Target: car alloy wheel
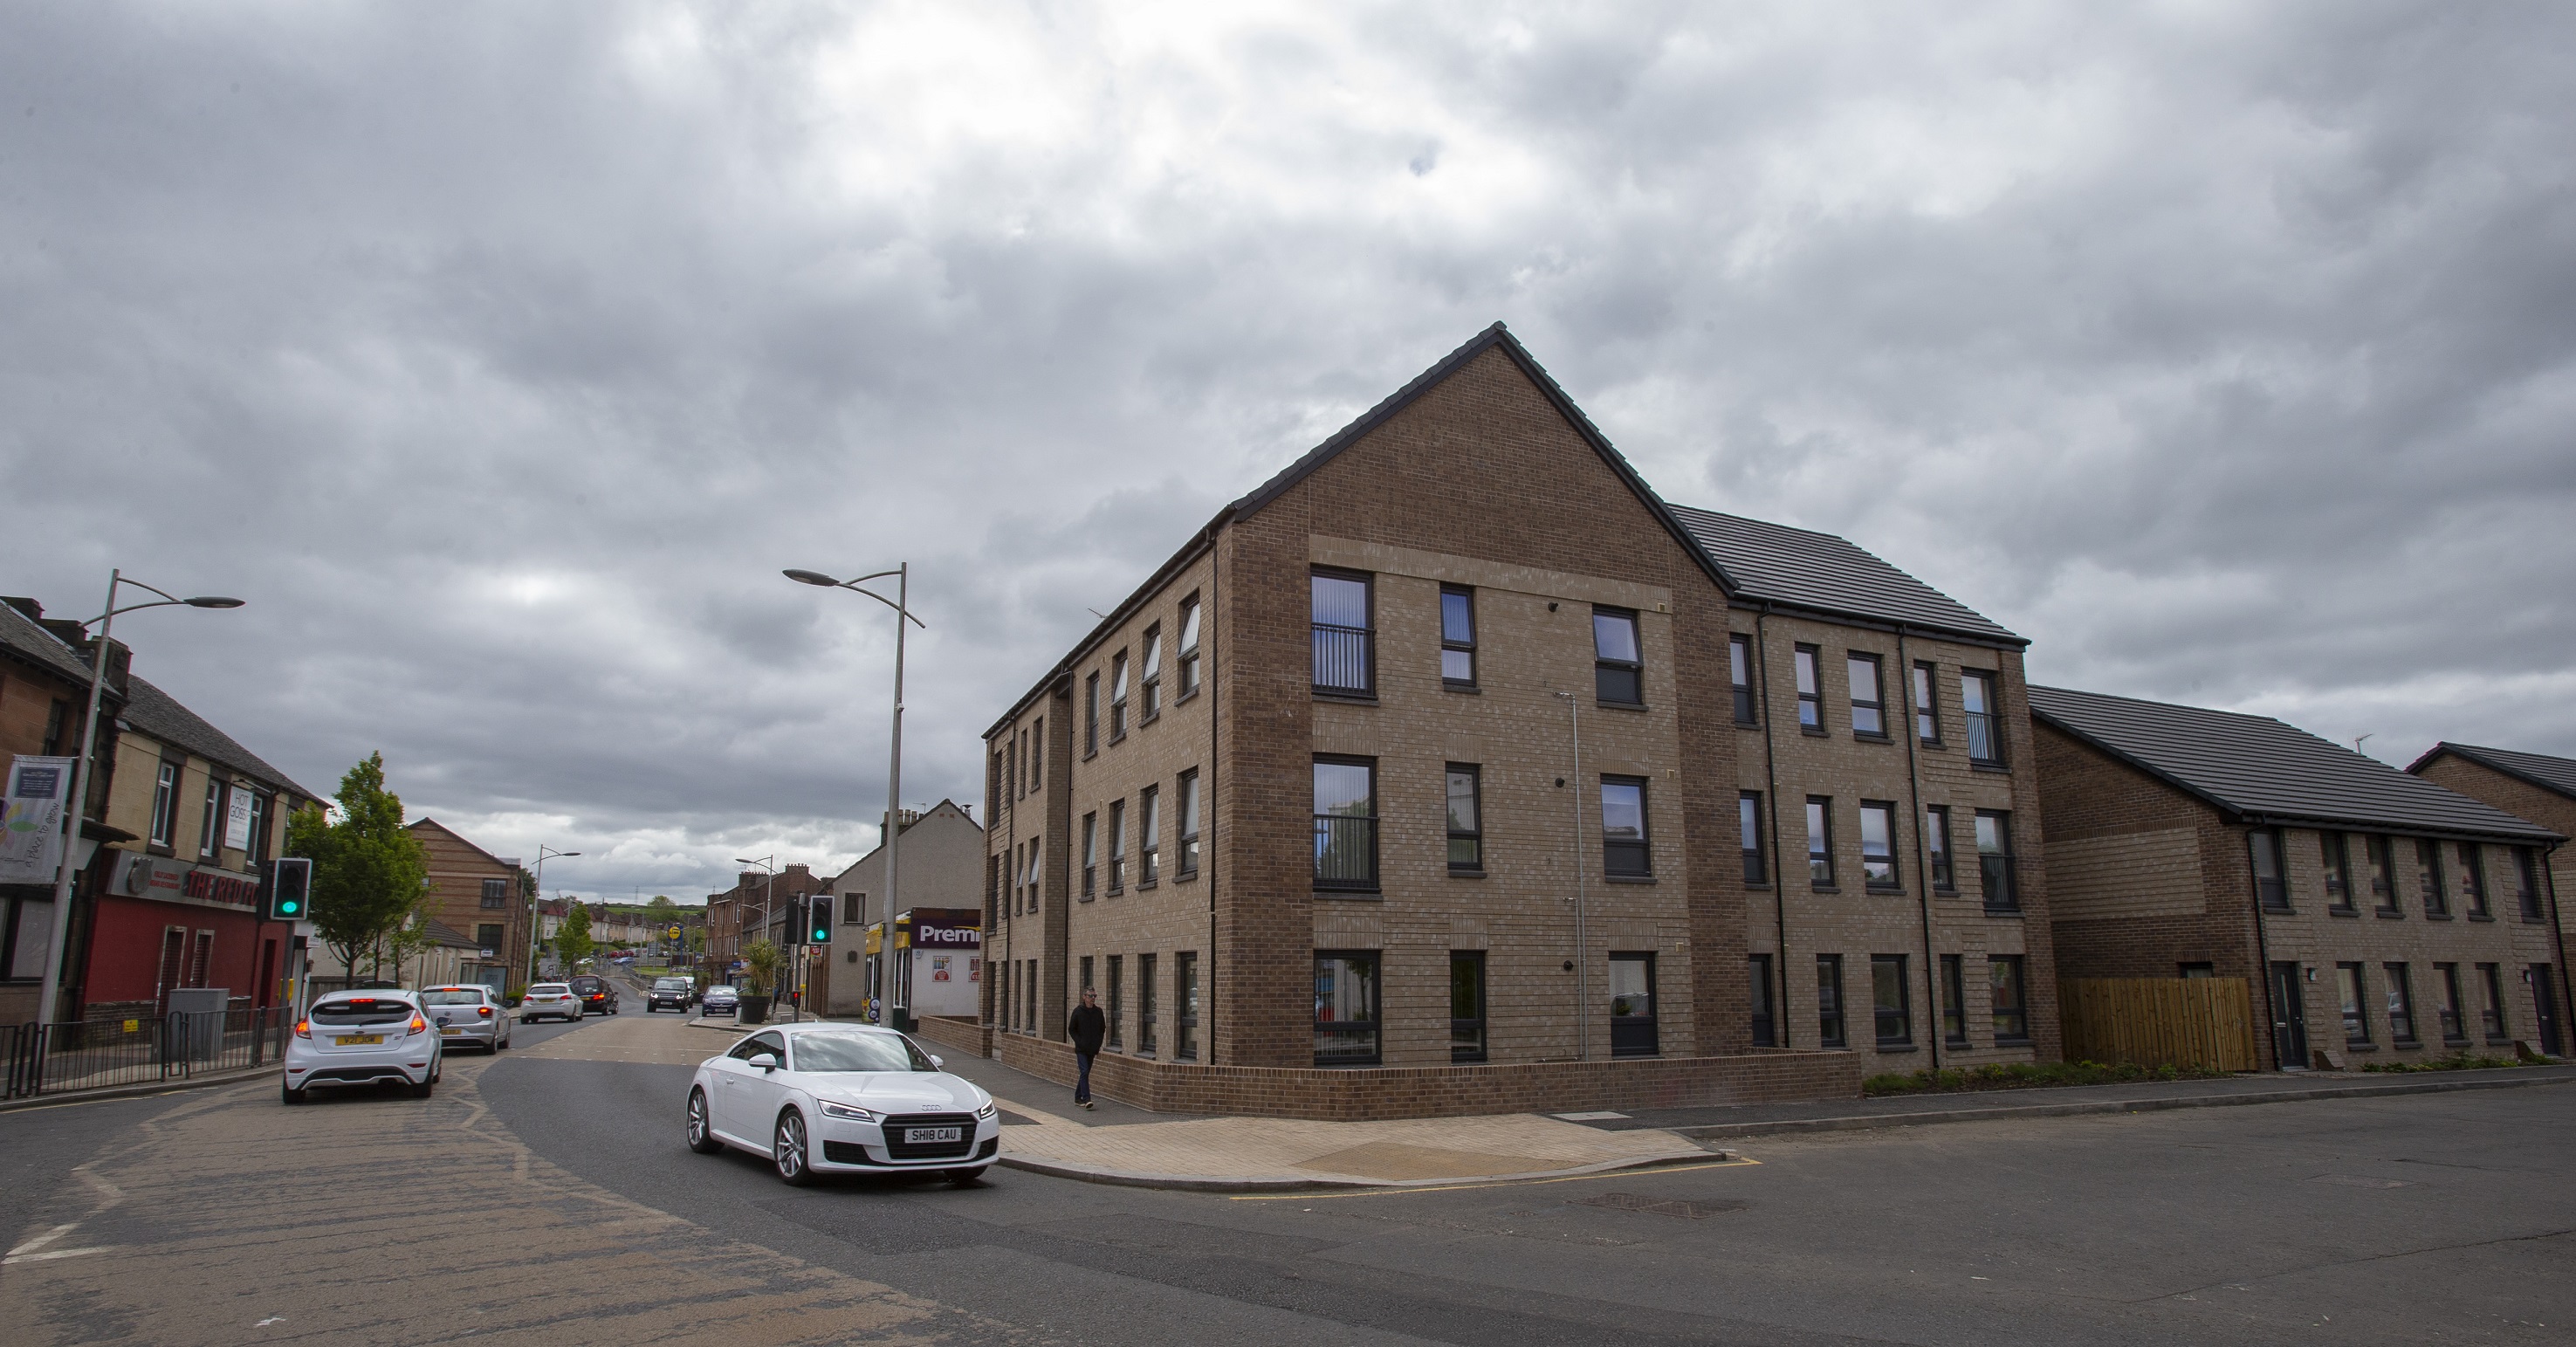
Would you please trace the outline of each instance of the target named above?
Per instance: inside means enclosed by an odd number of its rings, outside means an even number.
[[[801,1113],[792,1109],[782,1114],[777,1129],[773,1156],[776,1169],[781,1179],[792,1186],[807,1186],[813,1181],[807,1150],[806,1128]]]
[[[713,1154],[723,1150],[723,1144],[713,1137],[707,1114],[707,1104],[703,1090],[692,1089],[687,1106],[687,1142],[692,1151],[701,1154]]]

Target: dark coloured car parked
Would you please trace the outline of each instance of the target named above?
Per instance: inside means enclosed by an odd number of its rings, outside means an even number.
[[[570,986],[581,1003],[583,1014],[619,1014],[619,994],[615,984],[601,977],[593,975],[580,975],[570,979]]]

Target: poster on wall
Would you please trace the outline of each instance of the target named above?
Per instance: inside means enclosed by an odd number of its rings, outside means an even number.
[[[224,845],[230,849],[249,850],[251,839],[253,795],[249,790],[236,786],[230,789]]]
[[[52,883],[60,860],[65,805],[73,774],[74,760],[67,757],[18,756],[12,764],[7,785],[5,818],[0,820],[0,883]]]

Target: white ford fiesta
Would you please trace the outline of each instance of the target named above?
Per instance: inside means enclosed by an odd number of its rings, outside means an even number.
[[[994,1100],[978,1086],[942,1070],[942,1062],[897,1031],[862,1025],[823,1023],[772,1027],[747,1036],[697,1069],[685,1104],[690,1149],[709,1155],[730,1146],[770,1157],[785,1183],[807,1185],[818,1175],[933,1171],[961,1184],[979,1177],[998,1154],[1000,1123]]]

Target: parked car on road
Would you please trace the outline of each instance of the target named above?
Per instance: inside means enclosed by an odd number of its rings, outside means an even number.
[[[522,1024],[541,1018],[550,1018],[576,1021],[582,1018],[583,1010],[580,1000],[566,983],[537,983],[528,987],[521,1003],[519,1019]]]
[[[415,993],[393,990],[364,990],[329,993],[316,1001],[288,1038],[284,1060],[283,1102],[291,1106],[307,1102],[309,1089],[396,1082],[408,1085],[414,1097],[429,1098],[443,1071],[443,1044]]]
[[[493,1052],[508,1048],[510,1016],[489,988],[478,984],[462,984],[423,989],[419,998],[442,1038],[451,1043],[474,1046]]]
[[[579,1000],[583,1013],[619,1014],[619,991],[616,984],[600,976],[585,974],[569,979],[570,988]]]
[[[700,1010],[701,1016],[711,1018],[720,1015],[733,1016],[739,1011],[739,994],[736,988],[727,984],[714,984],[707,988],[702,997]]]
[[[666,1006],[677,1011],[685,1012],[696,995],[694,979],[686,977],[664,977],[656,979],[647,996],[648,1014]]]
[[[729,1146],[769,1156],[783,1182],[802,1186],[819,1175],[932,1170],[959,1184],[978,1178],[998,1154],[1000,1123],[994,1099],[975,1084],[945,1072],[942,1061],[899,1032],[872,1026],[825,1023],[770,1027],[745,1037],[720,1056],[707,1059],[694,1074],[685,1106],[687,1140],[692,1150],[709,1155]]]

